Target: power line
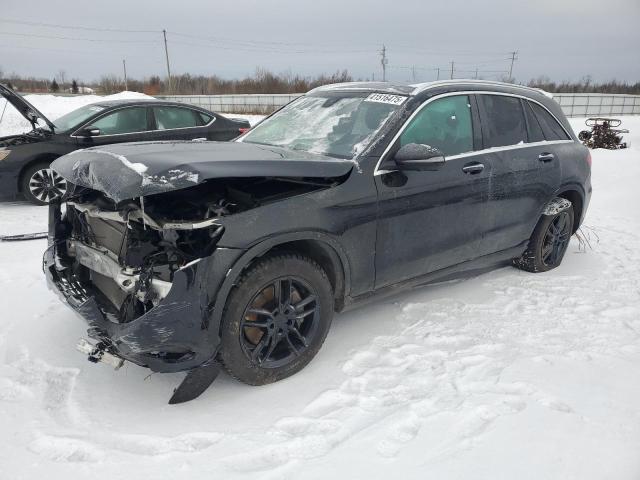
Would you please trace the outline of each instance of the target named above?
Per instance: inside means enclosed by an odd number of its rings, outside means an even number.
[[[134,30],[115,28],[92,27],[82,26],[77,26],[54,24],[27,21],[4,19],[0,19],[0,23],[7,23],[23,25],[38,26],[50,28],[56,28],[90,31],[115,32],[124,33],[160,33],[160,30]]]
[[[61,40],[86,41],[90,42],[123,43],[146,44],[157,44],[157,41],[145,40],[122,40],[100,39],[83,38],[75,37],[55,36],[51,35],[31,34],[11,32],[0,32],[0,35],[6,35],[33,38],[58,39]]]
[[[287,54],[327,54],[334,55],[338,53],[356,54],[361,53],[370,53],[370,50],[311,50],[307,49],[299,50],[288,50],[265,48],[240,47],[216,44],[208,44],[189,42],[170,39],[171,32],[167,31],[168,37],[172,45],[181,45],[195,47],[231,51],[246,51],[262,53]]]

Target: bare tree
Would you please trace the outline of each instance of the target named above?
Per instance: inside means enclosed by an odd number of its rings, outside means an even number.
[[[64,85],[66,84],[66,71],[61,69],[62,70],[59,70],[57,77],[59,81],[60,87],[64,89]]]

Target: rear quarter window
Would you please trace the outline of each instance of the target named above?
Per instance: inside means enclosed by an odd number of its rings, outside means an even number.
[[[198,114],[202,120],[204,126],[205,125],[209,123],[213,120],[213,117],[210,115],[206,114],[202,112],[198,112]]]
[[[524,104],[525,114],[527,121],[529,132],[529,142],[537,142],[544,141],[545,137],[539,122],[532,109],[531,102],[525,100]]]
[[[555,118],[543,107],[535,103],[529,102],[539,123],[546,140],[550,141],[557,140],[569,140],[570,138]]]
[[[497,147],[515,145],[528,142],[527,131],[523,109],[519,98],[507,96],[486,94],[481,94],[477,96],[478,101],[485,113],[482,126],[485,148]]]

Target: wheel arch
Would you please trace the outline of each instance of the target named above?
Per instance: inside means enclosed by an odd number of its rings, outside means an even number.
[[[211,325],[220,325],[224,308],[230,292],[237,282],[244,271],[248,268],[258,259],[275,252],[293,252],[302,254],[309,257],[318,263],[326,272],[334,293],[334,311],[340,311],[344,306],[346,298],[349,294],[351,281],[348,259],[344,250],[340,243],[331,236],[325,233],[313,231],[309,232],[293,232],[264,240],[250,247],[234,264],[229,270],[226,277],[215,296],[215,300],[212,311]]]
[[[584,199],[585,197],[581,187],[576,184],[574,185],[565,185],[557,192],[556,196],[568,200],[572,203],[574,212],[574,224],[572,233],[576,232],[580,226],[584,211]]]

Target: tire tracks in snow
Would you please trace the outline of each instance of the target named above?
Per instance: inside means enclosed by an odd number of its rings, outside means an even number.
[[[640,354],[640,247],[639,237],[628,232],[606,227],[597,230],[601,240],[586,255],[597,255],[607,266],[596,279],[589,275],[561,275],[562,269],[544,274],[531,274],[508,268],[493,272],[469,282],[469,288],[480,288],[489,301],[472,303],[449,298],[406,304],[396,320],[404,329],[397,335],[380,336],[350,354],[342,369],[348,378],[336,388],[324,392],[308,405],[300,415],[279,420],[260,444],[270,446],[252,449],[252,462],[242,462],[240,456],[227,457],[225,464],[232,469],[248,472],[284,471],[301,461],[323,457],[339,446],[360,435],[373,438],[377,454],[392,459],[428,425],[447,422],[447,434],[440,438],[430,438],[427,431],[428,448],[424,450],[424,462],[436,461],[472,447],[500,416],[519,414],[532,402],[564,414],[575,414],[572,405],[525,382],[508,382],[501,378],[502,373],[517,360],[528,358],[538,362],[552,362],[558,357],[589,361],[596,355],[623,357]],[[614,218],[598,224],[616,224]],[[575,252],[575,239],[568,256]]]

